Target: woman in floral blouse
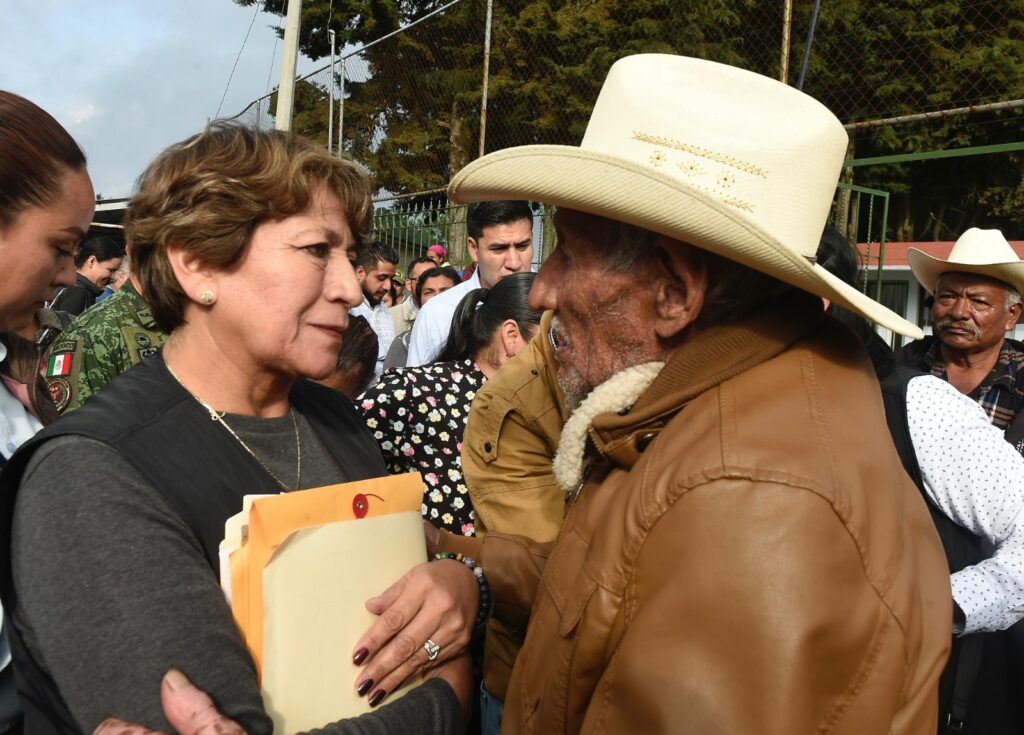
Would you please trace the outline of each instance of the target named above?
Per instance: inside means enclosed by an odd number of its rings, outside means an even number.
[[[474,535],[474,517],[461,465],[462,438],[472,401],[481,385],[535,336],[541,312],[530,309],[526,300],[536,274],[520,273],[506,277],[491,289],[476,289],[466,294],[456,310],[447,344],[434,364],[386,372],[378,383],[360,397],[359,406],[380,447],[391,475],[419,470],[424,480],[423,516],[436,526],[465,536]]]

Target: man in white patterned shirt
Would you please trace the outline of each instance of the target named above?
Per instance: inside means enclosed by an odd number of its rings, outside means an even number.
[[[353,315],[360,315],[364,317],[378,337],[378,356],[373,383],[376,383],[383,371],[384,360],[396,335],[394,320],[388,308],[383,302],[383,297],[390,289],[399,258],[398,254],[392,246],[376,242],[361,252],[355,264],[355,272],[363,293],[362,304],[349,312]]]
[[[1024,529],[1019,522],[1024,503],[1024,459],[991,422],[979,404],[936,376],[909,373],[909,380],[895,372],[882,382],[887,412],[903,410],[897,422],[902,424],[904,438],[909,438],[917,472],[910,472],[925,495],[949,563],[954,604],[954,643],[949,661],[940,681],[940,732],[965,732],[997,735],[1023,732],[1024,723],[1018,697],[1024,677],[1024,662],[1017,643],[1024,614]],[[899,447],[899,438],[890,419],[890,426]],[[902,405],[896,393],[902,387]]]
[[[888,425],[903,465],[925,497],[949,563],[954,610],[952,651],[940,682],[940,731],[994,734],[1022,732],[1022,720],[1017,696],[1024,672],[1013,641],[1018,633],[1010,629],[1024,617],[1024,528],[1017,522],[1024,507],[1024,459],[1003,436],[1002,428],[992,422],[984,407],[949,383],[917,367],[897,367],[892,353],[865,320],[832,306],[829,313],[852,328],[865,344],[880,379]],[[859,285],[859,261],[845,237],[827,226],[816,254],[820,265],[851,285]]]

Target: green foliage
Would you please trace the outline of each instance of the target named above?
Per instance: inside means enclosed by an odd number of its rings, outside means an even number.
[[[532,143],[577,145],[583,137],[591,110],[610,66],[618,59],[638,52],[686,54],[725,62],[774,76],[778,74],[781,27],[781,4],[771,0],[705,0],[701,2],[673,2],[669,0],[616,0],[570,1],[534,0],[524,3],[509,3],[502,14],[496,14],[487,133],[487,150]],[[751,19],[756,19],[757,33],[750,33]]]
[[[707,58],[779,77],[783,0],[494,0],[485,148],[489,151],[526,143],[579,144],[608,67],[620,57],[637,52],[675,53]],[[1024,97],[1024,0],[822,0],[805,88],[847,123]],[[396,194],[437,190],[478,153],[485,16],[484,0],[468,0],[351,58],[345,88],[345,150],[373,171],[382,190]],[[893,193],[889,237],[948,239],[972,224],[999,226],[1021,238],[1024,219],[1024,171],[1021,156],[999,155],[857,169],[855,182]],[[336,31],[340,50],[372,42],[443,6],[446,0],[304,0],[300,44],[306,55],[321,59],[329,53],[328,26]],[[853,155],[860,157],[982,145],[1021,139],[1021,113],[1006,112],[879,128],[854,134]],[[313,84],[296,102],[296,125],[323,137],[326,124],[326,92]],[[798,79],[814,0],[794,0],[789,82]],[[287,0],[266,0],[266,10],[284,14]],[[262,0],[233,0],[243,6]]]
[[[1024,0],[850,0],[822,4],[806,89],[846,121],[862,121],[1024,97]],[[900,240],[953,239],[970,226],[999,227],[1012,238],[1024,236],[1020,223],[1024,218],[1024,170],[1019,156],[999,154],[983,156],[869,167],[855,171],[855,183],[892,192],[889,236]],[[1010,111],[945,118],[922,123],[893,125],[853,134],[853,155],[858,158],[970,147],[1022,140],[1021,113]],[[795,17],[802,20],[810,16],[811,0],[796,3]],[[803,33],[793,47],[793,58],[803,58]]]
[[[666,0],[494,0],[485,150],[532,143],[577,144],[582,138],[591,109],[610,65],[622,56],[638,52],[688,53],[723,60],[772,74],[777,73],[780,24],[772,20],[772,33],[749,34],[750,13],[779,13],[776,0],[711,0],[683,3]],[[442,189],[455,172],[478,155],[486,4],[478,0],[468,0],[368,50],[350,62],[345,87],[345,150],[375,173],[381,190],[397,194]],[[445,4],[442,0],[333,0],[309,0],[304,0],[299,48],[314,60],[329,55],[328,26],[336,31],[339,49],[366,44],[416,20]],[[267,0],[265,10],[284,14],[287,0]],[[320,99],[296,100],[297,119],[311,102],[319,111]],[[258,0],[234,0],[247,6]]]
[[[292,130],[320,143],[327,147],[329,91],[310,81],[304,80],[297,83],[295,89]],[[271,96],[269,109],[274,112],[277,108],[278,93],[276,89]]]
[[[373,171],[382,190],[396,194],[444,188],[453,172],[476,156],[483,53],[484,9],[480,3],[465,2],[423,24],[372,47],[350,63],[345,86],[344,150]],[[328,26],[336,31],[339,51],[370,42],[410,23],[444,4],[440,2],[406,2],[387,0],[335,0],[332,7],[330,0],[305,0],[299,47],[314,60],[330,54]],[[267,0],[267,11],[284,13],[286,0]],[[239,4],[249,5],[255,0],[236,0]],[[296,100],[296,112],[302,109]]]

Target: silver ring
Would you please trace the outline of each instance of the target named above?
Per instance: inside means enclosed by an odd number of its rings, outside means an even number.
[[[440,646],[430,639],[428,639],[423,645],[423,646],[427,653],[428,660],[433,661],[436,659],[442,647]]]

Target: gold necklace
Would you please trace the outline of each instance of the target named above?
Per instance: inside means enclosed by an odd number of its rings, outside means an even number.
[[[224,419],[226,412],[218,412],[208,403],[188,389],[166,361],[164,361],[168,371],[184,390],[208,412],[211,420],[223,426],[227,431],[260,466],[267,474],[275,480],[284,491],[288,492],[290,488],[276,476],[273,472],[230,426]],[[295,436],[296,448],[296,476],[294,489],[298,490],[301,486],[301,443],[299,430],[293,407],[289,404],[289,415],[292,419]]]

